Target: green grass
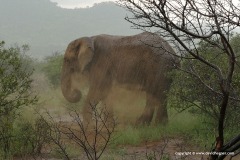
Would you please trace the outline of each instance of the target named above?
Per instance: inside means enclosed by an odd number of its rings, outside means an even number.
[[[141,126],[136,127],[132,126],[129,126],[119,130],[113,137],[114,141],[112,147],[128,145],[135,146],[143,144],[146,142],[162,141],[165,138],[175,138],[177,139],[182,138],[188,144],[196,146],[203,151],[208,151],[214,147],[216,137],[218,134],[217,129],[210,125],[209,121],[204,117],[194,115],[188,112],[177,113],[173,111],[170,111],[169,123],[165,126],[161,125]],[[237,129],[225,130],[224,134],[226,141],[231,139],[238,134]]]
[[[201,130],[206,126],[202,122],[201,117],[195,116],[188,112],[180,113],[174,113],[172,110],[170,113],[169,123],[166,126],[162,125],[140,126],[136,127],[132,126],[129,126],[123,129],[118,131],[114,136],[114,145],[112,146],[125,145],[140,145],[141,143],[154,141],[158,141],[166,137],[180,137],[190,141],[190,143],[194,143],[198,144],[202,140],[203,144],[201,144],[202,146],[205,142],[206,136],[205,130]],[[208,138],[212,140],[214,140],[215,139],[210,136],[213,132],[209,132],[209,134]]]

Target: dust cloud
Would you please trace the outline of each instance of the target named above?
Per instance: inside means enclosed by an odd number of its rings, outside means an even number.
[[[113,107],[114,115],[115,116],[116,116],[120,124],[134,124],[139,116],[141,115],[145,106],[146,100],[146,93],[142,91],[136,90],[128,90],[119,86],[113,86],[111,90],[107,99],[107,100],[112,107]]]

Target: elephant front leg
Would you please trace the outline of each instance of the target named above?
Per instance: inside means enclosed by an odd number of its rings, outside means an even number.
[[[83,118],[83,122],[85,126],[91,124],[93,119],[93,115],[94,111],[97,111],[97,108],[96,108],[98,104],[101,100],[101,96],[100,92],[98,92],[95,88],[91,87],[93,88],[90,88],[87,96],[83,106],[82,113]]]
[[[101,114],[105,114],[104,112],[108,111],[108,107],[105,106],[105,100],[109,92],[109,88],[108,86],[106,87],[94,87],[90,88],[84,105],[83,108],[82,112],[83,116],[83,120],[85,124],[91,124],[94,120],[98,120],[100,118],[104,118],[100,116],[105,116]],[[101,102],[103,103],[100,103]]]
[[[155,98],[151,95],[147,94],[147,96],[146,105],[142,114],[138,119],[137,121],[137,125],[144,124],[150,125],[149,124],[151,123],[153,116],[156,104],[157,104],[157,102],[156,98]]]
[[[85,126],[94,126],[96,123],[97,121],[97,124],[101,124],[100,123],[108,126],[115,122],[115,119],[114,119],[112,106],[109,106],[109,103],[105,103],[107,102],[103,99],[104,100],[92,101],[86,101],[85,105],[84,106],[82,111],[83,117],[83,121]]]
[[[91,124],[92,122],[93,109],[95,108],[97,104],[93,103],[89,101],[86,101],[83,107],[82,112],[84,126],[87,126]]]

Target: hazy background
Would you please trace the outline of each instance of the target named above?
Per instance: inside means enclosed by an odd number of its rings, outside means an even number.
[[[106,0],[57,0],[0,0],[0,41],[3,40],[8,44],[12,45],[16,44],[21,45],[26,44],[30,45],[30,52],[33,57],[41,59],[57,51],[60,52],[64,52],[69,42],[77,38],[84,36],[90,36],[100,34],[129,35],[139,33],[140,31],[131,28],[131,24],[124,20],[124,18],[128,13],[122,8],[118,6],[113,2],[101,2]],[[74,9],[65,9],[75,5]],[[80,8],[76,9],[75,7],[85,7],[87,8]],[[87,6],[93,6],[91,7],[86,7]]]
[[[92,7],[94,4],[103,2],[107,2],[111,1],[113,2],[117,0],[51,0],[52,2],[56,2],[58,5],[59,6],[63,8],[72,8],[70,9],[77,8],[81,8]]]

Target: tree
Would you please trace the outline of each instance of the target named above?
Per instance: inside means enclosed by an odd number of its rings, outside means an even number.
[[[183,60],[182,63],[181,69],[188,72],[176,71],[173,76],[178,78],[173,82],[170,94],[171,102],[173,102],[172,106],[180,111],[190,109],[191,112],[197,114],[205,114],[207,118],[211,120],[210,122],[214,125],[218,123],[220,107],[219,109],[219,102],[221,101],[221,97],[210,89],[206,87],[205,83],[217,92],[219,93],[221,92],[218,87],[218,78],[215,73],[207,68],[204,64],[199,61],[187,60]],[[240,116],[240,109],[238,101],[231,99],[229,101],[228,114],[226,114],[225,130],[233,132],[233,128],[240,128],[239,114]],[[219,51],[208,44],[204,42],[200,42],[198,48],[202,55],[216,64],[226,69],[227,64],[224,55],[216,56]],[[238,34],[231,37],[230,42],[236,52],[240,51],[238,47],[234,44],[240,43],[239,35]],[[235,86],[239,86],[240,81],[240,74],[235,74],[233,78],[232,82]],[[240,88],[235,88],[233,92],[231,92],[231,97],[239,98]],[[187,73],[192,70],[191,68],[198,72],[198,76],[202,77],[203,81],[199,81],[199,79],[194,75]],[[239,69],[238,66],[235,70],[236,73],[239,73]]]
[[[230,42],[230,38],[234,30],[235,29],[240,27],[240,8],[230,0],[153,0],[119,0],[119,4],[129,10],[133,14],[129,17],[126,17],[126,20],[133,24],[137,28],[144,30],[151,31],[158,30],[159,35],[172,42],[178,54],[176,55],[188,61],[189,69],[184,71],[193,76],[211,92],[215,94],[220,100],[218,104],[219,109],[218,116],[218,136],[216,139],[215,151],[221,151],[224,147],[224,124],[227,110],[231,105],[230,101],[239,101],[239,98],[233,95],[235,88],[239,88],[233,82],[233,78],[236,74],[235,70],[237,66],[237,62],[238,56]],[[217,88],[213,88],[210,84],[205,81],[209,77],[199,73],[194,66],[195,62],[199,62],[216,77]],[[213,52],[211,57],[223,57],[225,66],[214,62],[214,59],[210,58],[204,54],[199,46],[199,43],[204,43],[215,50],[217,52]]]
[[[53,54],[52,55],[45,58],[45,64],[43,68],[43,71],[47,77],[50,81],[50,82],[55,88],[60,85],[61,66],[62,66],[63,59],[63,55],[57,52]]]
[[[32,74],[33,70],[29,69],[28,64],[22,53],[27,51],[28,47],[24,46],[22,49],[18,47],[4,48],[4,42],[1,42],[0,45],[0,142],[1,150],[4,154],[4,158],[10,155],[11,143],[13,139],[13,124],[15,120],[19,113],[19,109],[22,107],[27,106],[34,104],[37,100],[36,96],[31,92],[31,83],[32,81],[30,77]]]

